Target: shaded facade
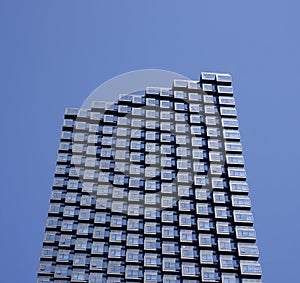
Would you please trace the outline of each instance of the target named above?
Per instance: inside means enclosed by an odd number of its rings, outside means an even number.
[[[103,282],[108,283],[131,282],[197,283],[205,282],[244,283],[261,283],[261,268],[258,262],[259,257],[247,184],[231,78],[230,74],[201,73],[200,81],[176,80],[170,88],[148,87],[143,93],[120,95],[119,100],[112,103],[95,101],[90,109],[66,109],[46,227],[37,282]]]

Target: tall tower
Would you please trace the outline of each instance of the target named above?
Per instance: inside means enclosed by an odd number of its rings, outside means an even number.
[[[241,144],[230,74],[201,73],[200,81],[175,80],[172,86],[164,88],[147,87],[143,93],[120,95],[118,101],[107,103],[95,101],[90,109],[66,109],[46,227],[37,282],[99,282],[104,283],[138,282],[189,283],[212,282],[235,283],[261,283],[261,269],[258,259],[259,255],[256,241]]]

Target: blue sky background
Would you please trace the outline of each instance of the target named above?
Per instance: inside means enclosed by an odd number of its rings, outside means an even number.
[[[201,71],[230,72],[233,76],[248,178],[251,188],[251,195],[260,251],[264,282],[299,282],[299,208],[300,190],[298,182],[299,170],[299,78],[300,60],[299,15],[300,1],[188,1],[162,0],[142,1],[134,0],[122,1],[30,0],[24,1],[0,0],[0,78],[1,108],[0,115],[2,160],[1,164],[0,247],[1,255],[0,260],[1,282],[18,283],[35,282],[51,189],[64,110],[68,106],[79,107],[91,91],[104,81],[127,71],[148,68],[160,68],[180,73],[197,80]]]

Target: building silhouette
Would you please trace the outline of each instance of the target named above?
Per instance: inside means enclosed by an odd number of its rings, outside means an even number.
[[[138,282],[189,283],[212,282],[235,283],[261,283],[261,268],[258,262],[259,254],[256,241],[241,144],[231,78],[230,74],[201,73],[200,81],[175,80],[172,86],[164,88],[147,87],[142,93],[120,95],[119,100],[111,103],[95,101],[90,109],[66,109],[64,120],[39,268],[37,282],[99,282],[104,283]]]

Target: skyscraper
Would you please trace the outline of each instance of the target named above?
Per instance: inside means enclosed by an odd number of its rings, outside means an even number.
[[[90,109],[66,109],[40,263],[37,282],[103,282],[107,283],[134,282],[192,283],[209,282],[238,283],[261,283],[261,268],[258,262],[259,257],[247,184],[231,78],[230,74],[201,73],[200,81],[175,80],[173,85],[165,88],[147,87],[144,92],[121,95],[118,100],[111,103],[95,101]]]

